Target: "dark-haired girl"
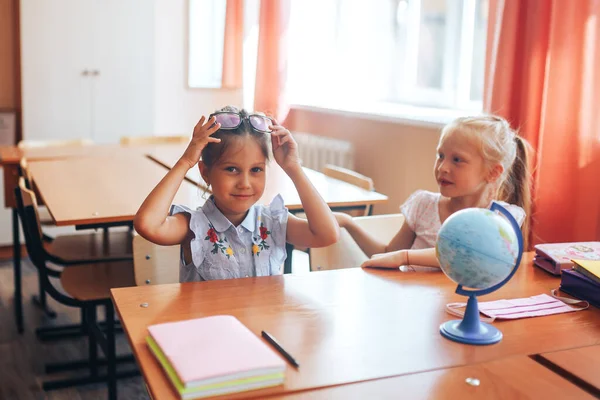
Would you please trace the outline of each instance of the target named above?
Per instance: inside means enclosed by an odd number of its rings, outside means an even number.
[[[281,274],[281,267],[286,257],[285,242],[304,247],[322,247],[335,243],[339,235],[339,227],[328,206],[322,199],[303,171],[298,155],[297,144],[289,131],[264,114],[251,113],[232,107],[227,107],[210,115],[208,120],[203,116],[195,127],[191,141],[181,158],[147,197],[135,216],[134,225],[137,232],[149,241],[162,245],[181,244],[180,282],[263,276]],[[281,196],[277,195],[269,205],[257,204],[264,193],[270,146],[275,160],[291,179],[297,189],[307,219],[300,219],[288,213]],[[197,164],[203,178],[213,193],[201,208],[192,210],[184,206],[171,204],[188,170]]]

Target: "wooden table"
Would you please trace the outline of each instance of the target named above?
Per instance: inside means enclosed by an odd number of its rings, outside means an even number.
[[[28,162],[66,159],[73,158],[96,157],[111,157],[115,155],[142,155],[153,152],[158,148],[164,149],[164,151],[169,152],[171,148],[175,148],[179,151],[180,145],[167,144],[155,145],[145,145],[125,146],[109,144],[105,145],[65,146],[32,148],[26,149],[20,149],[15,146],[0,146],[0,164],[3,168],[4,182],[5,208],[16,208],[13,189],[18,185],[19,171],[19,163],[22,158],[26,158]]]
[[[571,376],[584,382],[594,388],[600,397],[600,345],[595,346],[583,347],[567,350],[544,353],[540,355],[542,359],[552,364],[552,366],[557,367]],[[578,326],[574,326],[573,330],[578,329]]]
[[[57,226],[104,224],[126,221],[132,221],[139,207],[150,192],[166,174],[165,168],[141,154],[116,152],[112,157],[101,156],[30,162],[29,166],[35,185]],[[183,181],[174,201],[194,208],[203,204],[202,190],[188,181]]]
[[[304,167],[304,171],[312,183],[328,205],[334,210],[355,209],[363,209],[370,205],[382,204],[388,200],[387,196],[377,192],[365,190],[356,186],[327,176],[317,171]],[[267,205],[277,194],[281,194],[284,199],[286,207],[291,211],[302,211],[302,206],[297,191],[290,179],[275,161],[271,160],[267,168],[267,181],[264,194],[259,202]],[[176,146],[150,149],[147,153],[149,157],[167,168],[172,168],[179,159],[185,148],[180,144],[178,149]],[[186,176],[187,179],[202,187],[207,187],[199,172],[199,168],[195,167],[190,170]]]
[[[469,346],[446,340],[439,333],[440,324],[453,318],[444,311],[447,303],[467,300],[454,293],[455,285],[440,272],[422,273],[357,268],[292,275],[129,288],[111,290],[113,299],[141,370],[154,398],[171,400],[176,395],[160,367],[146,347],[147,325],[220,314],[234,315],[258,336],[262,329],[271,332],[301,364],[299,371],[288,367],[284,386],[251,394],[258,396],[295,392],[408,374],[482,363],[517,355],[524,356],[598,344],[600,340],[600,310],[593,308],[580,312],[494,323],[504,333],[504,339],[497,344],[489,346]],[[481,300],[524,297],[546,293],[560,284],[558,279],[531,265],[532,254],[528,254],[516,275],[506,286]],[[139,307],[143,303],[149,303],[149,308]]]
[[[526,356],[515,356],[478,364],[438,370],[331,387],[293,394],[269,397],[269,400],[281,399],[286,400],[322,400],[371,399],[463,399],[496,399],[500,400],[524,398],[555,399],[594,399],[595,397]],[[480,380],[478,387],[467,383],[468,378]]]

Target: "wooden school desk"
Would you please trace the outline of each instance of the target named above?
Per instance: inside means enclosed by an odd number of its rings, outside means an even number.
[[[526,356],[514,356],[472,365],[380,379],[284,395],[276,395],[267,399],[272,400],[336,400],[359,399],[434,399],[489,400],[496,399],[500,400],[524,398],[557,399],[594,399],[595,397]],[[474,379],[478,379],[480,385],[468,384]]]
[[[19,171],[19,163],[22,157],[26,158],[28,162],[66,159],[73,158],[96,157],[109,157],[119,154],[125,155],[132,154],[145,154],[155,151],[158,146],[166,151],[174,145],[170,144],[152,145],[126,146],[109,144],[105,145],[67,146],[44,147],[24,149],[20,149],[16,146],[0,146],[0,164],[3,168],[4,182],[5,208],[15,208],[14,189],[18,185]],[[178,144],[176,149],[181,149]]]
[[[152,396],[156,399],[174,399],[175,393],[161,368],[147,348],[145,341],[148,325],[220,314],[234,315],[258,336],[263,329],[272,334],[301,364],[298,370],[287,367],[285,385],[251,394],[259,397],[269,394],[283,394],[389,377],[487,362],[511,356],[525,356],[598,344],[600,336],[600,310],[593,308],[583,311],[543,317],[494,323],[505,334],[502,341],[492,346],[473,346],[456,343],[443,338],[439,332],[439,324],[454,318],[445,312],[446,303],[467,300],[454,293],[456,286],[441,272],[404,272],[389,270],[353,268],[305,274],[114,289],[111,296]],[[559,285],[560,280],[531,265],[532,254],[527,254],[520,269],[506,286],[480,300],[526,297],[547,292]]]
[[[550,367],[555,366],[577,378],[596,389],[596,393],[600,396],[600,344],[595,346],[583,347],[567,350],[545,353],[540,355],[541,358],[550,363]],[[573,330],[578,329],[578,326],[574,326]],[[600,337],[597,341],[600,342]]]
[[[117,153],[110,157],[100,156],[29,162],[29,168],[36,187],[43,201],[57,226],[84,225],[99,225],[127,221],[132,221],[139,207],[150,192],[166,174],[165,168],[141,154],[132,153],[128,154]],[[184,180],[174,200],[179,203],[185,204],[193,208],[203,204],[202,191],[192,183]]]

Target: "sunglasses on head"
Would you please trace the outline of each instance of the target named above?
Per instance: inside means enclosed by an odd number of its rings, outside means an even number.
[[[243,120],[247,120],[251,127],[258,132],[267,133],[272,132],[268,127],[274,123],[269,117],[259,114],[253,114],[243,115],[237,112],[227,111],[222,112],[217,112],[210,115],[209,117],[215,117],[216,121],[221,125],[220,129],[229,130],[233,130],[238,128],[242,124]]]

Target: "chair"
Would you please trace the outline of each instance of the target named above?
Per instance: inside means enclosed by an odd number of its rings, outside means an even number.
[[[180,245],[168,246],[163,246],[157,245],[147,240],[138,234],[135,234],[133,238],[133,256],[135,281],[136,285],[140,286],[152,284],[179,283]]]
[[[62,235],[55,238],[50,237],[42,232],[43,249],[48,260],[59,265],[72,265],[91,262],[118,260],[132,260],[131,236],[129,232],[97,233],[69,235]],[[81,325],[71,325],[69,326],[37,329],[36,333],[40,339],[53,339],[81,335]],[[56,313],[47,306],[46,293],[42,280],[39,276],[39,294],[33,296],[33,302],[44,311],[47,316],[51,318],[56,317]],[[28,190],[32,190],[31,177],[28,170],[26,160],[22,159],[20,164],[22,176],[19,180],[19,185]],[[39,207],[36,202],[36,214],[39,225],[54,225],[53,220],[45,207]],[[21,306],[16,308],[18,313],[22,313],[22,297],[15,295],[15,302],[19,302]],[[16,316],[20,326],[18,331],[22,331],[22,314]],[[20,269],[20,263],[14,267]],[[20,286],[20,281],[15,283]],[[59,274],[59,270],[54,271]],[[44,214],[46,218],[42,219]]]
[[[334,165],[328,164],[323,167],[322,173],[329,177],[340,180],[359,187],[365,190],[372,191],[374,190],[374,185],[372,179],[368,177],[358,173],[352,170],[340,167]],[[371,215],[372,210],[372,206],[370,205],[365,208],[365,212],[360,215]]]
[[[315,271],[346,268],[358,267],[368,258],[355,242],[346,229],[342,229],[340,238],[337,243],[324,248],[314,248],[310,249],[310,267],[311,271]],[[400,229],[404,221],[404,216],[401,214],[387,214],[385,215],[355,217],[354,221],[365,230],[379,239],[384,242],[389,242]]]
[[[71,147],[92,145],[95,143],[90,139],[74,139],[70,140],[21,140],[17,145],[19,149],[25,149],[47,147]]]
[[[58,260],[46,251],[42,238],[42,233],[37,212],[37,204],[34,192],[25,187],[24,179],[21,178],[15,192],[18,213],[22,224],[27,250],[32,262],[37,269],[45,291],[58,302],[67,306],[80,308],[82,316],[82,326],[89,340],[88,359],[80,361],[46,365],[46,373],[84,368],[89,368],[89,375],[84,377],[46,382],[42,383],[45,391],[78,385],[107,381],[109,399],[116,399],[116,378],[121,377],[130,377],[138,374],[138,370],[116,373],[116,365],[118,361],[134,361],[131,356],[117,358],[115,346],[115,320],[114,310],[110,295],[110,288],[134,286],[133,265],[131,260],[98,261],[69,266],[60,271],[51,268],[46,264],[50,261],[56,264]],[[97,306],[104,306],[106,319],[104,329],[98,324]],[[106,360],[98,359],[97,348],[98,344],[106,355]],[[107,375],[99,374],[98,367],[105,362],[107,367]],[[59,278],[61,290],[54,282]]]
[[[190,140],[190,136],[186,135],[182,135],[178,136],[124,136],[120,138],[120,145],[144,145],[167,144],[187,144]]]

